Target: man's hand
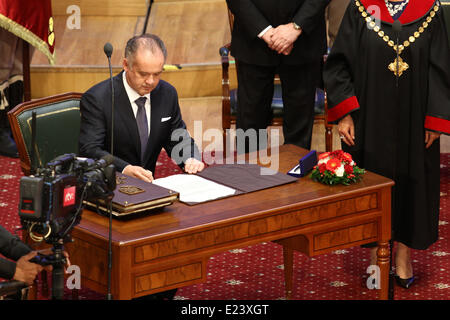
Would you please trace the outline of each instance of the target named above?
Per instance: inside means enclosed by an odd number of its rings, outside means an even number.
[[[123,174],[137,178],[147,182],[152,182],[154,179],[151,171],[139,166],[127,165],[122,172]]]
[[[269,47],[271,47],[273,44],[272,36],[274,31],[274,28],[271,28],[265,32],[261,38],[262,39],[266,42]]]
[[[185,161],[184,171],[190,174],[194,174],[198,172],[200,172],[204,169],[205,165],[204,163],[194,158],[190,158]]]
[[[351,115],[347,115],[347,116],[340,120],[338,124],[338,131],[340,135],[341,141],[345,142],[346,144],[350,146],[354,146],[355,145],[354,138],[355,140],[354,131],[354,123],[352,118]]]
[[[281,53],[284,55],[289,55],[291,52],[294,46],[293,45],[293,44],[290,46]]]
[[[35,251],[33,251],[23,256],[16,262],[16,270],[13,279],[24,282],[28,285],[32,285],[34,280],[39,272],[43,270],[42,266],[28,261],[33,258],[38,253]]]
[[[435,140],[439,138],[441,134],[433,131],[426,130],[425,133],[425,139],[426,149],[428,149],[432,144]]]
[[[271,37],[272,43],[269,47],[274,50],[281,54],[291,46],[297,39],[301,35],[302,29],[298,30],[294,28],[293,23],[287,23],[289,24],[280,25],[272,30],[272,35]]]

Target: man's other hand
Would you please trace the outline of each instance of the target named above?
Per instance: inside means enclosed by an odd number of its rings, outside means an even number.
[[[204,169],[205,165],[204,163],[194,158],[190,158],[185,161],[184,171],[190,174],[194,174],[198,172],[200,172]]]

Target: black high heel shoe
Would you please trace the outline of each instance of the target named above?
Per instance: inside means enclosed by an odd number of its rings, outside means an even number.
[[[415,277],[413,276],[409,278],[405,279],[401,278],[397,275],[395,275],[395,279],[397,284],[402,287],[408,290],[413,283],[415,279]]]

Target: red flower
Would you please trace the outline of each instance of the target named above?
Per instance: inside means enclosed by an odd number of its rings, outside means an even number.
[[[334,158],[332,159],[330,159],[326,164],[326,168],[334,173],[337,168],[341,165],[341,163],[338,159]]]
[[[350,165],[346,164],[344,167],[345,171],[345,173],[350,174],[354,173],[353,172],[353,167]]]
[[[342,157],[343,153],[344,154],[343,150],[336,150],[332,152],[331,155],[332,156],[339,158]]]
[[[320,173],[324,173],[325,172],[327,168],[326,164],[323,163],[319,165],[319,169],[318,167]]]
[[[353,162],[352,161],[352,157],[349,153],[345,153],[345,151],[342,155],[343,160],[349,163]]]

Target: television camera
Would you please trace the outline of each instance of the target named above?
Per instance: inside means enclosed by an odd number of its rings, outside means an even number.
[[[116,184],[115,167],[111,164],[114,156],[108,155],[97,161],[86,158],[80,158],[73,154],[64,154],[47,163],[45,167],[37,169],[34,175],[21,177],[20,184],[19,216],[23,228],[27,230],[31,239],[36,242],[45,242],[53,245],[53,255],[38,255],[30,261],[44,265],[53,265],[52,278],[53,298],[62,299],[64,283],[63,269],[65,261],[63,244],[71,241],[70,231],[80,222],[85,200],[103,199],[108,203],[113,197]]]

